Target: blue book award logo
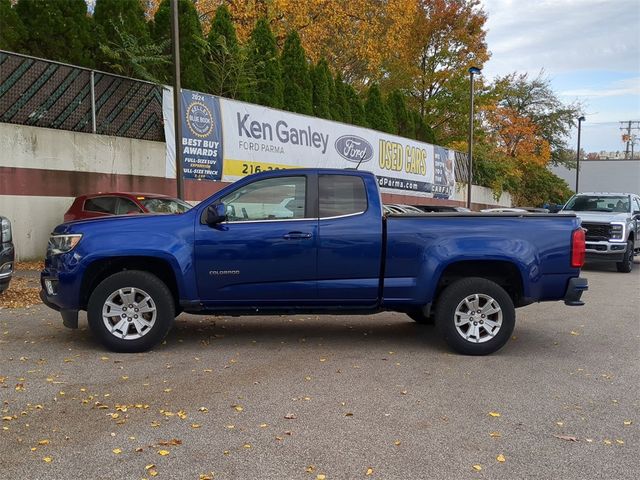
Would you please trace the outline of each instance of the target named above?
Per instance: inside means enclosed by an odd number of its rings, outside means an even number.
[[[202,180],[220,180],[222,176],[223,148],[221,120],[219,99],[214,96],[191,91],[183,90],[181,97],[182,101],[183,121],[182,144],[184,178]]]

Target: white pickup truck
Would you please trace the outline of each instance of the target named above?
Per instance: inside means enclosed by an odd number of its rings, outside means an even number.
[[[615,262],[618,272],[628,273],[633,269],[633,255],[640,255],[640,241],[638,237],[640,233],[640,196],[632,193],[615,193],[585,192],[572,196],[560,212],[575,213],[582,221],[582,227],[586,229],[586,261],[596,261]]]

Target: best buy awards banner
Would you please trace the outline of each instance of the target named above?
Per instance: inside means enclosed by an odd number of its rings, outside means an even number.
[[[273,109],[252,104],[186,91],[182,92],[184,118],[187,124],[182,144],[185,160],[185,178],[198,178],[209,180],[233,181],[250,174],[267,170],[302,167],[339,168],[357,168],[375,173],[383,192],[449,198],[455,186],[455,151],[373,130]],[[163,112],[167,145],[167,177],[175,177],[175,153],[173,149],[173,118],[171,89],[165,89],[163,97]],[[221,170],[221,177],[201,173]],[[205,108],[212,112],[211,125]],[[188,169],[196,176],[186,177]],[[211,164],[210,170],[202,167]],[[196,105],[189,110],[188,105]]]

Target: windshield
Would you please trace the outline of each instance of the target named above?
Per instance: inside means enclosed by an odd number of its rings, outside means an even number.
[[[149,212],[154,213],[176,214],[183,213],[192,208],[190,204],[180,200],[171,198],[147,198],[139,200],[140,202]]]
[[[628,196],[606,196],[578,195],[571,198],[563,210],[582,211],[605,212],[630,212],[630,204]]]

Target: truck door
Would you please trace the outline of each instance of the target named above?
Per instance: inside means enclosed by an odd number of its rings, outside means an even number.
[[[382,220],[378,197],[372,205],[372,199],[368,199],[363,176],[342,173],[318,175],[319,219],[318,267],[318,295],[321,303],[332,305],[346,305],[350,303],[361,306],[367,302],[373,304],[377,301],[382,254]]]
[[[200,298],[215,305],[244,306],[272,305],[293,300],[302,301],[317,301],[316,276],[316,264],[318,223],[317,214],[317,199],[309,185],[310,177],[303,175],[281,176],[258,180],[240,187],[220,199],[227,207],[228,221],[214,227],[202,223],[196,224],[195,241],[195,264]]]

